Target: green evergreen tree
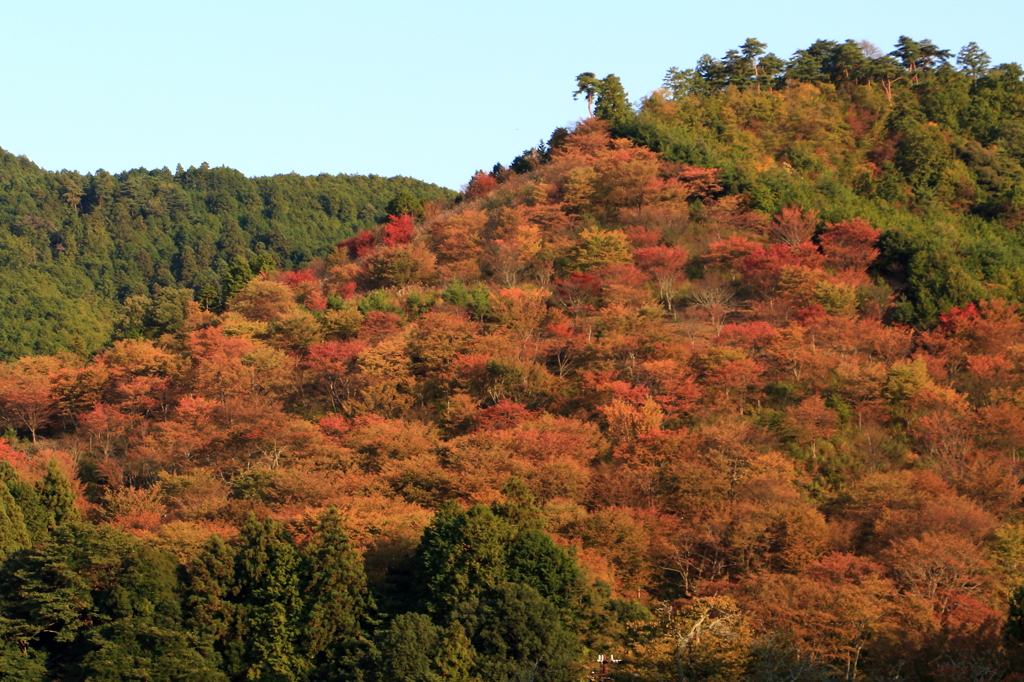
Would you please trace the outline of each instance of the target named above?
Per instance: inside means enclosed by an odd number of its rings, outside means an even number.
[[[48,528],[52,529],[70,522],[78,521],[80,516],[75,503],[77,497],[68,478],[55,459],[48,461],[46,473],[37,485],[36,490],[40,504],[46,511]]]
[[[507,576],[509,581],[525,584],[538,591],[540,595],[559,608],[567,612],[575,610],[586,587],[583,575],[573,559],[566,551],[556,546],[549,536],[541,530],[531,529],[519,534],[509,546],[507,562],[508,566]]]
[[[249,263],[244,257],[237,257],[231,261],[227,272],[224,276],[221,283],[221,292],[225,303],[231,300],[238,292],[242,290],[249,281],[253,279],[254,275]]]
[[[634,112],[619,78],[611,73],[603,79],[598,79],[593,72],[585,72],[577,76],[577,89],[574,95],[574,99],[583,94],[588,104],[588,110],[592,116],[615,123],[631,116]]]
[[[582,649],[579,639],[562,624],[558,610],[531,587],[516,583],[505,583],[460,604],[453,612],[452,617],[464,624],[476,655],[472,673],[483,680],[508,680],[531,679],[540,682],[577,682],[580,672],[579,665]]]
[[[231,599],[234,587],[235,551],[214,533],[205,544],[201,553],[184,568],[184,621],[190,642],[198,653],[218,666],[223,664],[222,654],[230,633],[235,624],[235,606]]]
[[[0,564],[13,552],[31,546],[31,541],[22,511],[4,482],[0,481]]]
[[[0,627],[0,680],[15,680],[19,682],[50,682],[53,678],[47,670],[45,653],[29,648],[23,649],[17,642],[8,640],[1,631],[6,628]]]
[[[251,513],[241,529],[241,542],[236,561],[236,592],[239,610],[237,635],[240,639],[240,659],[233,662],[235,675],[258,682],[289,682],[302,679],[309,669],[309,663],[299,652],[296,645],[301,633],[302,600],[299,579],[299,556],[292,539],[281,524],[271,519],[261,522]]]
[[[374,603],[367,586],[367,577],[362,565],[362,560],[352,547],[337,507],[333,507],[318,518],[312,539],[303,549],[305,579],[302,650],[314,668],[312,678],[327,680],[352,675],[360,659],[367,654],[369,645],[364,629],[370,624]]]
[[[410,192],[402,189],[387,205],[386,211],[389,215],[396,216],[406,214],[418,217],[423,216],[423,201]]]
[[[340,515],[333,506],[320,516],[311,540],[303,549],[305,580],[301,650],[314,667],[313,679],[331,680],[351,677],[360,660],[366,655],[368,642],[364,632],[374,608],[373,600],[368,591],[361,558],[351,545]]]
[[[37,544],[43,542],[47,536],[48,530],[48,511],[42,504],[36,491],[31,485],[20,478],[11,464],[5,461],[0,461],[0,482],[4,483],[20,509],[30,538],[30,544]]]
[[[93,526],[70,521],[56,527],[44,546],[11,557],[0,572],[0,588],[7,597],[2,603],[0,625],[9,631],[5,638],[46,654],[51,666],[50,680],[59,675],[66,679],[106,681],[139,680],[194,682],[224,679],[189,646],[182,627],[176,570],[177,562],[165,552],[145,545],[117,528]]]
[[[94,590],[94,599],[103,617],[85,633],[91,650],[83,656],[79,668],[79,676],[92,682],[125,682],[142,679],[157,682],[226,682],[226,677],[192,646],[182,624],[176,572],[177,562],[167,553],[123,536],[125,555],[115,579],[116,583],[108,592]]]
[[[505,545],[513,535],[513,527],[485,506],[477,505],[464,512],[454,501],[444,504],[424,533],[417,555],[420,582],[425,592],[423,600],[427,611],[436,614],[444,614],[457,604],[506,581]]]
[[[438,678],[447,682],[474,682],[479,679],[471,675],[474,664],[476,654],[461,622],[455,621],[445,630],[443,639],[433,662]]]
[[[973,41],[962,48],[959,52],[957,56],[956,62],[962,72],[975,81],[982,76],[986,74],[991,63],[990,56]]]
[[[374,679],[378,682],[439,682],[433,666],[434,658],[438,651],[440,636],[438,629],[427,615],[416,613],[405,613],[395,617],[389,627],[378,632],[376,643],[377,656]]]

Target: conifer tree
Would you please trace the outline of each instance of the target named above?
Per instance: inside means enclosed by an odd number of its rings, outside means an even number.
[[[0,574],[0,590],[6,596],[0,614],[0,635],[17,643],[23,650],[33,648],[47,653],[53,669],[46,679],[92,680],[99,682],[130,679],[174,682],[206,682],[224,678],[191,648],[182,628],[175,558],[159,549],[150,547],[117,528],[109,526],[97,528],[81,522],[69,522],[56,527],[45,545],[11,557]],[[33,657],[12,661],[31,671]]]
[[[366,650],[367,641],[363,630],[374,607],[372,598],[368,592],[361,558],[352,547],[337,509],[333,507],[320,516],[313,538],[304,549],[306,583],[303,621],[302,650],[314,667],[314,679],[336,679],[357,664]]]
[[[97,682],[112,682],[130,679],[151,680],[155,682],[226,682],[226,677],[193,648],[182,626],[175,558],[166,552],[146,545],[116,529],[93,532],[98,546],[90,552],[91,570],[79,570],[89,579],[95,571],[109,573],[92,588],[97,615],[86,627],[83,639],[90,645],[80,647],[86,652],[73,679],[85,679]],[[111,561],[112,556],[120,558],[120,565]],[[114,584],[106,590],[106,583]]]
[[[28,547],[31,543],[23,515],[21,510],[4,482],[0,481],[0,564],[13,552]]]
[[[296,643],[301,631],[300,621],[302,606],[299,578],[299,556],[292,539],[281,524],[271,519],[261,522],[251,513],[240,531],[242,542],[236,561],[236,592],[239,603],[238,634],[240,641],[240,659],[235,664],[238,672],[244,679],[263,682],[289,682],[302,679],[309,666],[297,650]]]
[[[224,302],[226,303],[245,287],[248,282],[253,279],[254,275],[248,261],[244,258],[240,258],[233,259],[228,270],[223,279],[221,288]]]
[[[42,507],[46,510],[48,527],[51,529],[80,519],[79,513],[75,505],[76,495],[69,480],[54,458],[48,462],[46,475],[37,483],[37,492]]]
[[[221,652],[234,622],[235,611],[231,596],[234,585],[235,551],[214,533],[206,543],[202,553],[184,568],[186,593],[184,597],[185,625],[192,645],[204,658],[219,664],[222,657]]]
[[[434,659],[434,666],[439,677],[446,682],[476,682],[477,678],[472,676],[471,672],[476,654],[461,622],[455,620],[446,630],[437,654]]]
[[[10,494],[20,509],[30,538],[30,545],[41,543],[46,537],[48,530],[48,512],[42,505],[36,490],[28,483],[19,477],[12,465],[5,461],[0,461],[0,482],[5,483]]]

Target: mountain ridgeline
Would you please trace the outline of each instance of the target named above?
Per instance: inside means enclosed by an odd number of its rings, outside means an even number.
[[[186,300],[194,299],[219,307],[232,273],[295,268],[327,253],[339,241],[378,223],[390,213],[422,213],[424,203],[452,201],[454,192],[403,177],[283,175],[251,179],[229,168],[195,167],[176,171],[137,169],[114,175],[101,170],[91,174],[43,171],[26,159],[0,151],[0,358],[68,351],[84,355],[100,348],[114,339],[136,335],[144,325],[151,330],[172,329],[181,321]]]

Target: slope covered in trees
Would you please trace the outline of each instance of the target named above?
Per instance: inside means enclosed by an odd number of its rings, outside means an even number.
[[[785,63],[754,38],[717,60],[706,54],[693,70],[670,69],[663,89],[645,98],[638,113],[632,110],[617,78],[596,79],[592,73],[579,76],[579,94],[596,100],[596,116],[611,122],[614,133],[660,153],[665,161],[719,169],[723,189],[750,209],[769,217],[792,205],[815,210],[828,223],[862,217],[882,231],[881,256],[874,270],[901,294],[892,319],[919,325],[933,326],[942,311],[990,296],[1020,301],[1023,258],[1018,230],[1024,218],[1024,84],[1019,64],[991,65],[986,53],[973,43],[954,56],[931,43],[903,37],[888,56],[868,43],[818,41]],[[539,150],[516,161],[527,166]]]
[[[1020,451],[1024,444],[1024,315],[1019,307],[1015,209],[995,191],[958,151],[973,143],[1007,167],[1004,191],[1012,194],[1019,161],[999,140],[930,120],[923,103],[936,78],[966,84],[967,102],[984,102],[984,87],[1011,94],[1021,81],[1012,64],[989,70],[977,50],[956,69],[928,42],[912,61],[860,53],[863,68],[892,68],[887,78],[834,65],[848,45],[817,45],[775,71],[750,43],[737,53],[670,76],[680,90],[653,94],[635,113],[616,79],[583,74],[577,85],[597,114],[503,167],[474,176],[457,203],[416,215],[393,215],[297,270],[229,271],[227,301],[184,302],[174,327],[149,324],[88,358],[70,354],[19,358],[0,367],[0,404],[10,445],[0,445],[0,672],[19,679],[154,679],[572,681],[583,679],[598,654],[616,656],[609,679],[678,680],[1014,680],[1024,673],[1024,543]],[[908,111],[949,153],[935,182],[915,182],[906,133],[890,124]],[[945,173],[956,173],[978,192],[962,202],[943,190]],[[991,120],[1009,127],[1015,101],[1008,95]],[[874,102],[869,126],[860,128],[860,101]],[[888,143],[893,157],[872,156]]]
[[[47,173],[25,159],[0,151],[0,357],[8,359],[25,355],[69,351],[86,355],[112,340],[137,335],[142,326],[171,328],[180,323],[184,302],[192,298],[210,303],[222,300],[234,270],[270,267],[294,268],[326,253],[339,240],[371,226],[391,212],[422,212],[424,202],[451,200],[453,192],[406,178],[289,175],[248,179],[233,169],[203,167],[177,171],[136,169],[114,176],[102,170],[85,176],[72,172]]]

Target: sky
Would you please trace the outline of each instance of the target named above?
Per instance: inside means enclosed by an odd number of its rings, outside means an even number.
[[[1024,3],[1001,0],[902,2],[871,0],[843,3],[737,0],[732,3],[580,0],[448,1],[248,0],[0,1],[0,18],[5,29],[0,45],[0,146],[49,170],[106,171],[200,165],[229,166],[253,177],[280,173],[404,175],[458,189],[478,170],[509,161],[559,128],[586,116],[586,102],[572,100],[578,73],[617,74],[634,102],[658,88],[669,67],[691,68],[703,53],[719,57],[751,36],[767,43],[769,49],[783,58],[819,39],[867,39],[888,52],[901,34],[955,51],[974,40],[997,62],[1024,61],[1018,30],[1024,23]]]

